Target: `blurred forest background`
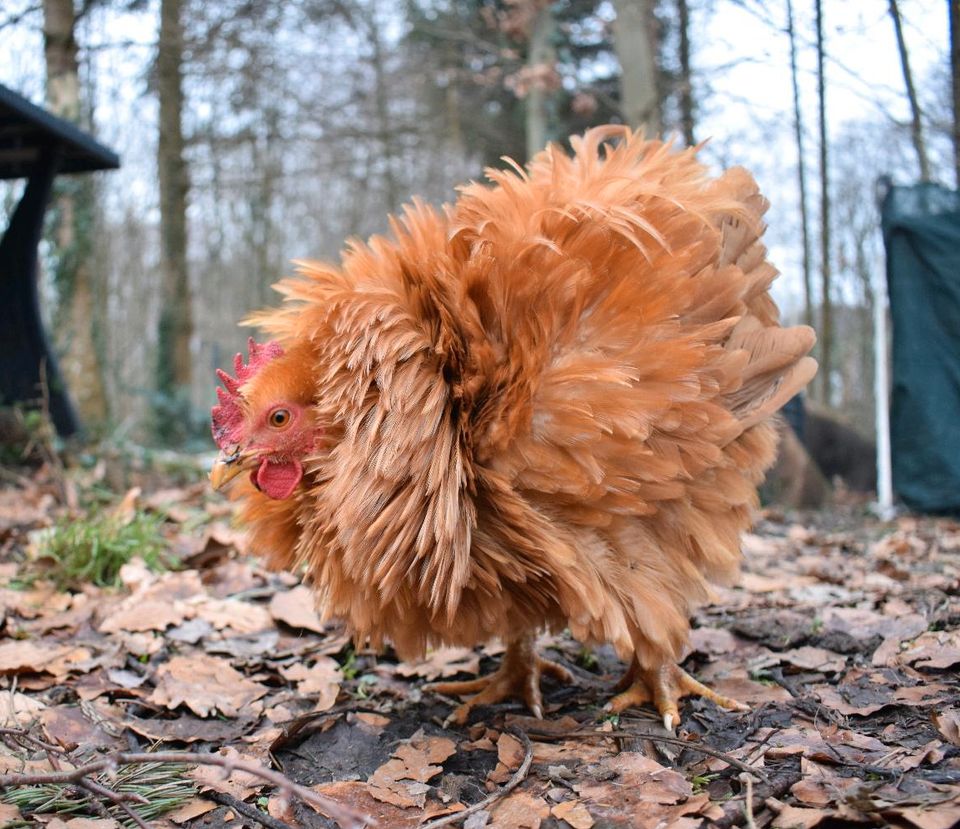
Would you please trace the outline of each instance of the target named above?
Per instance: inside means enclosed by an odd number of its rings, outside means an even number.
[[[768,243],[783,274],[775,291],[786,318],[815,324],[823,370],[810,395],[819,405],[838,411],[867,436],[873,431],[873,313],[885,267],[875,198],[878,176],[906,184],[924,178],[954,187],[960,172],[957,138],[958,0],[284,0],[5,0],[0,6],[0,82],[86,128],[122,156],[117,172],[58,179],[42,254],[41,291],[67,383],[89,432],[119,440],[206,447],[215,366],[226,365],[247,336],[236,324],[248,311],[275,301],[269,286],[290,271],[292,258],[337,258],[346,238],[386,230],[386,216],[415,194],[437,203],[455,197],[455,187],[506,155],[522,161],[545,143],[605,122],[625,122],[688,144],[710,138],[702,157],[716,167],[743,164],[753,171],[770,200]],[[0,188],[0,218],[10,214],[23,184]]]

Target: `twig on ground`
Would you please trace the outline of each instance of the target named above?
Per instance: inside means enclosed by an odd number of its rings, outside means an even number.
[[[148,800],[138,795],[123,795],[89,779],[83,778],[77,781],[77,785],[95,797],[103,798],[113,803],[120,809],[141,829],[150,829],[149,825],[128,805],[127,800],[132,800],[146,804]],[[102,817],[108,819],[112,818],[108,810],[97,800],[92,800],[91,804]]]
[[[638,732],[622,730],[613,730],[609,731],[582,731],[558,733],[545,733],[541,736],[556,738],[623,738],[646,739],[680,747],[721,760],[741,772],[752,775],[763,782],[769,782],[769,778],[764,771],[746,764],[727,754],[700,743],[695,743],[676,737],[647,732]]]
[[[756,825],[754,817],[753,806],[753,779],[751,775],[745,773],[740,776],[741,781],[745,784],[746,790],[745,796],[744,815],[748,829],[756,829]]]
[[[436,829],[456,823],[474,813],[482,810],[506,795],[522,783],[529,771],[533,757],[533,746],[527,734],[521,730],[511,728],[509,732],[516,735],[524,745],[525,755],[518,769],[507,783],[489,796],[465,809],[420,825],[419,829]]]
[[[231,809],[244,817],[254,821],[269,829],[293,829],[289,824],[270,815],[253,806],[242,801],[237,798],[225,793],[213,791],[204,793],[203,797]]]
[[[280,773],[267,769],[259,764],[235,760],[215,754],[199,754],[187,752],[113,752],[72,769],[43,773],[14,773],[0,775],[0,790],[14,787],[49,784],[71,784],[83,781],[90,775],[113,769],[119,766],[149,763],[165,763],[183,765],[208,765],[222,767],[228,775],[234,772],[242,772],[262,779],[283,791],[315,806],[323,813],[346,829],[376,825],[376,821],[371,817],[345,806],[310,789],[295,783]]]

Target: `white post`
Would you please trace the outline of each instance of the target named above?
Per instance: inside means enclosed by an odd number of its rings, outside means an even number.
[[[874,279],[874,339],[875,361],[875,403],[877,467],[877,502],[875,506],[876,513],[883,520],[890,520],[895,513],[893,502],[892,473],[889,415],[889,375],[887,359],[887,293],[884,275]]]

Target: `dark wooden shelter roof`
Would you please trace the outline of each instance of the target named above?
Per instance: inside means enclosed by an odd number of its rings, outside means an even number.
[[[120,161],[117,155],[69,122],[49,113],[7,87],[0,85],[0,179],[11,179],[27,177],[34,171],[43,148],[58,143],[63,152],[57,172],[70,173],[119,168]]]

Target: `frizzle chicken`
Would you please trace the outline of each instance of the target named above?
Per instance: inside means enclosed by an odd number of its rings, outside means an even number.
[[[730,581],[739,568],[739,537],[757,503],[756,486],[775,456],[775,430],[769,418],[814,376],[810,327],[782,328],[768,289],[776,274],[760,241],[765,201],[749,173],[739,167],[712,178],[695,154],[613,126],[572,139],[573,155],[551,145],[523,168],[487,172],[491,184],[470,184],[443,213],[415,201],[392,226],[392,237],[350,243],[340,266],[299,263],[299,276],[279,283],[285,306],[251,318],[272,340],[237,358],[234,378],[223,373],[212,429],[222,453],[210,476],[218,488],[229,480],[253,546],[278,567],[303,568],[325,615],[344,618],[357,639],[378,646],[389,640],[402,658],[415,658],[433,644],[472,646],[498,636],[508,647],[499,671],[475,681],[435,686],[446,693],[473,694],[453,715],[464,723],[472,707],[519,695],[541,716],[540,675],[571,678],[563,667],[537,656],[532,643],[538,630],[567,628],[584,643],[611,643],[629,665],[612,710],[653,701],[669,727],[679,722],[678,699],[693,692],[737,708],[676,666],[688,637],[690,611],[707,596],[708,583]]]

